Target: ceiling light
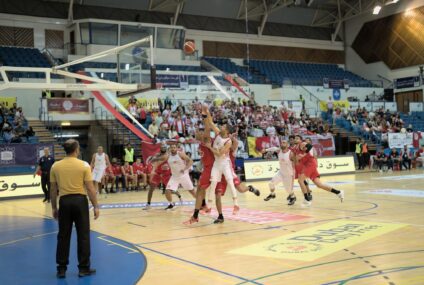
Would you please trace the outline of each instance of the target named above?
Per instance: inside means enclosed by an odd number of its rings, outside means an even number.
[[[125,70],[129,70],[130,68],[130,64],[128,63],[126,64],[125,65]]]
[[[60,135],[54,135],[55,138],[72,138],[79,137],[79,134],[64,134]]]
[[[376,5],[373,10],[373,14],[376,15],[377,15],[381,12],[379,11],[383,8],[379,5]]]
[[[62,121],[61,126],[69,126],[72,124],[69,122],[63,122]]]

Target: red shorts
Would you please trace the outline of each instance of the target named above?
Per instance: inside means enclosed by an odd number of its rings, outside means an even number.
[[[208,167],[205,167],[202,172],[199,179],[199,187],[202,189],[206,189],[210,186],[211,182],[210,183],[211,176],[212,166]]]
[[[311,179],[313,181],[315,179],[320,177],[320,175],[316,167],[314,166],[310,167],[304,167],[302,172],[306,177]]]
[[[299,163],[298,163],[296,164],[295,165],[295,178],[296,180],[301,172],[302,174],[303,166],[303,165]]]
[[[221,194],[221,196],[225,195],[227,187],[227,182],[224,176],[223,175],[221,180],[217,185],[217,186],[215,190],[215,194]],[[241,182],[238,176],[235,176],[234,180],[233,178],[233,182],[236,188],[237,187],[241,184]]]
[[[159,186],[161,183],[166,186],[168,183],[171,177],[171,175],[164,175],[153,173],[151,178],[150,183],[152,186]]]

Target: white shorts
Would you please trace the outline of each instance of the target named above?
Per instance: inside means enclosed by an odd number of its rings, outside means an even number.
[[[94,168],[92,172],[93,181],[100,183],[101,182],[103,177],[105,173],[105,169],[101,168],[102,169],[98,168]]]
[[[294,175],[290,174],[284,174],[279,171],[272,179],[271,182],[274,186],[280,183],[283,183],[283,185],[286,191],[290,193],[293,191],[294,177]]]
[[[211,172],[211,177],[210,181],[216,182],[220,182],[223,174],[228,184],[234,179],[234,171],[232,166],[231,161],[228,160],[227,162],[223,163],[214,163]]]
[[[188,173],[187,173],[180,176],[176,176],[172,175],[166,187],[166,189],[174,191],[178,190],[179,185],[181,185],[184,190],[193,190],[194,188],[193,184]]]

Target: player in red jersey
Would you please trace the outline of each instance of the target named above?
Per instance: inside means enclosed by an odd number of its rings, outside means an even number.
[[[316,158],[309,152],[313,146],[304,142],[300,146],[301,152],[297,155],[297,159],[302,166],[302,168],[300,171],[298,179],[299,184],[303,191],[307,191],[304,182],[306,178],[311,179],[317,187],[329,192],[336,194],[340,199],[342,203],[344,199],[344,191],[335,189],[330,186],[323,184],[320,179],[320,175],[318,171],[318,166]]]
[[[112,161],[112,172],[115,178],[116,192],[120,191],[119,190],[119,182],[120,180],[122,184],[122,188],[121,191],[122,193],[125,189],[126,191],[126,182],[124,177],[123,174],[121,165],[119,164],[116,158],[113,158]]]
[[[126,161],[122,167],[122,172],[124,176],[125,181],[128,190],[134,190],[137,183],[137,177],[134,173],[132,166],[130,165],[128,161]]]
[[[105,173],[102,179],[102,183],[104,186],[106,193],[114,193],[114,186],[116,177],[115,176],[113,172],[112,167],[108,167],[107,169],[106,167]],[[111,184],[111,188],[109,191],[108,188],[109,182]]]
[[[146,189],[147,185],[147,181],[146,166],[141,162],[141,158],[137,158],[136,161],[132,166],[134,174],[135,175],[137,176],[137,186],[136,190],[140,190],[140,183],[142,183],[143,188]]]
[[[207,207],[205,201],[206,191],[211,183],[210,181],[211,173],[214,161],[214,156],[211,150],[206,146],[212,142],[210,135],[210,124],[205,122],[212,119],[208,111],[204,107],[202,113],[205,129],[200,129],[196,131],[195,136],[197,141],[199,141],[199,151],[201,158],[201,163],[203,167],[203,171],[201,173],[198,184],[196,195],[195,209],[191,218],[183,223],[188,225],[195,223],[199,221],[198,216],[201,208],[205,208],[206,212],[210,212],[210,208]]]

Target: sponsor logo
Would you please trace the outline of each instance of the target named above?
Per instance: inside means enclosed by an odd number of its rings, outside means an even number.
[[[303,230],[298,232],[264,241],[244,247],[232,250],[228,253],[236,254],[276,258],[283,259],[289,259],[305,261],[311,261],[328,255],[363,242],[406,226],[402,224],[393,224],[373,222],[369,222],[345,220],[340,220]]]

